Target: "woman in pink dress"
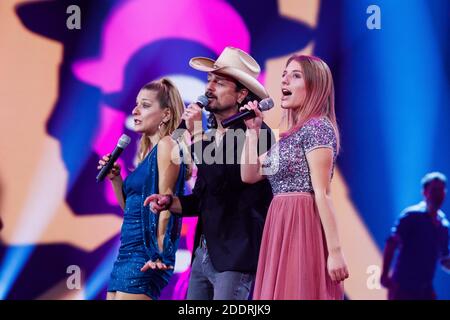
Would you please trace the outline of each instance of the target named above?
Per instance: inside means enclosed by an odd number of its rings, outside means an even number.
[[[297,299],[344,299],[343,280],[349,276],[338,235],[335,214],[330,194],[330,184],[339,147],[339,137],[334,106],[334,88],[332,76],[329,67],[320,58],[295,54],[288,60],[282,76],[281,88],[282,92],[281,107],[286,111],[288,131],[283,134],[279,142],[265,154],[257,157],[257,143],[263,117],[255,101],[241,108],[254,109],[257,117],[247,121],[246,142],[242,155],[241,164],[242,180],[247,183],[254,183],[265,178],[269,179],[274,195],[266,219],[259,257],[253,298],[270,300]]]

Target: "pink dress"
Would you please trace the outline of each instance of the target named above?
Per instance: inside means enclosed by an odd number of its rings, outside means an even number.
[[[274,195],[267,216],[265,224],[258,263],[253,300],[292,300],[343,299],[343,284],[333,283],[327,272],[327,248],[319,214],[315,202],[309,169],[306,158],[307,153],[317,148],[333,148],[333,164],[336,158],[336,137],[331,122],[326,118],[314,118],[307,121],[301,129],[287,137],[283,138],[269,151],[263,164],[263,168],[270,182]]]

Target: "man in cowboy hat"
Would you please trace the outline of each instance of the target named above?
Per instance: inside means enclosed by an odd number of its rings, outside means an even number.
[[[195,103],[189,106],[183,115],[187,128],[196,140],[193,147],[198,169],[196,182],[191,195],[176,197],[165,195],[154,195],[147,198],[145,204],[150,203],[154,211],[168,209],[172,212],[181,212],[183,216],[199,216],[195,240],[195,249],[187,297],[191,300],[243,300],[248,299],[254,279],[257,265],[260,244],[265,218],[272,196],[270,185],[266,180],[253,184],[246,184],[241,181],[239,161],[244,141],[246,127],[243,121],[224,129],[220,121],[238,112],[239,107],[249,101],[259,100],[268,97],[266,90],[257,80],[260,70],[258,63],[249,55],[240,49],[227,46],[216,61],[208,58],[198,57],[190,60],[190,66],[201,71],[208,72],[208,80],[206,88],[206,95],[209,101],[207,108],[217,125],[217,129],[204,133],[195,130],[202,127],[194,124],[201,123],[201,109]],[[263,122],[261,138],[267,142],[259,145],[260,154],[266,152],[274,141],[273,135],[269,127]],[[216,162],[197,160],[205,156],[205,151],[213,149]]]

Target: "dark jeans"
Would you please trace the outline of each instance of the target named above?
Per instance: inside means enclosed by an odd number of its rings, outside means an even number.
[[[244,273],[232,271],[219,272],[213,268],[206,246],[202,245],[196,249],[192,266],[187,296],[188,300],[248,300],[251,287],[255,278],[255,274],[251,273]]]

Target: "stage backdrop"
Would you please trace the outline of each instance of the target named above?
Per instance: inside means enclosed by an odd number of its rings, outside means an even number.
[[[0,217],[2,221],[0,256],[0,299],[104,299],[107,283],[118,248],[122,214],[108,182],[95,184],[97,160],[100,156],[112,150],[122,132],[131,135],[133,142],[120,159],[126,175],[131,166],[138,136],[131,131],[130,115],[139,88],[147,82],[165,76],[173,80],[180,89],[186,105],[204,92],[206,75],[190,68],[187,61],[194,56],[217,57],[226,45],[238,47],[252,54],[263,68],[260,78],[276,102],[276,107],[266,114],[266,121],[273,129],[280,129],[280,81],[285,62],[292,53],[314,54],[324,59],[331,67],[335,79],[337,112],[342,138],[342,147],[332,188],[342,242],[351,276],[345,283],[347,299],[386,299],[386,292],[379,284],[382,250],[390,229],[401,210],[421,200],[419,180],[427,171],[439,170],[450,176],[449,43],[449,1],[401,0],[269,0],[265,1],[219,0],[92,0],[25,1],[1,0],[0,5]],[[196,218],[184,219],[174,276],[162,295],[161,299],[185,299]],[[438,269],[435,284],[439,298],[450,299],[450,276]],[[446,200],[443,210],[450,211],[450,200]],[[189,191],[193,184],[192,180],[186,184]]]

